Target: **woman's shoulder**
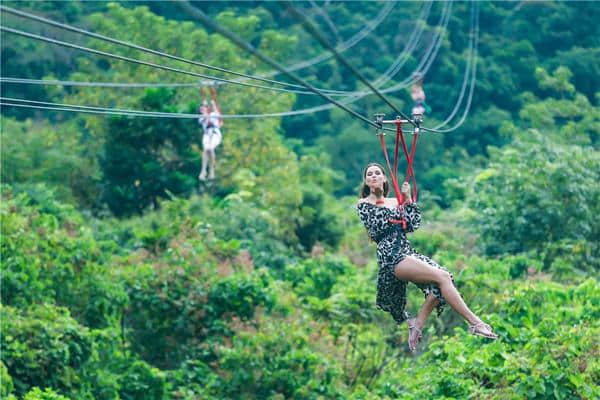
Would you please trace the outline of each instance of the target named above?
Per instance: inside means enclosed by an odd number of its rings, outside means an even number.
[[[397,206],[398,203],[396,198],[394,197],[389,197],[384,199],[385,203],[385,206],[389,207],[393,207]],[[377,206],[376,204],[372,202],[365,198],[362,198],[357,201],[357,206],[367,206],[365,205]]]
[[[364,198],[360,198],[357,202],[357,207],[369,205],[376,205],[368,200],[369,199]]]

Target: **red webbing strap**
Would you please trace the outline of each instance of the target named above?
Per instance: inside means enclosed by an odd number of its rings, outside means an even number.
[[[407,160],[408,169],[412,172],[412,166],[410,160],[409,154],[405,140],[402,130],[402,123],[399,121],[396,122],[397,132],[397,136],[396,140],[397,140],[396,146],[398,146],[398,139],[400,139],[402,144],[403,151]],[[410,178],[407,171],[407,176],[404,181],[408,181]],[[402,196],[402,203],[398,203],[403,205],[405,198],[404,200],[404,195],[400,195]]]
[[[393,171],[397,181],[398,177],[397,175],[398,167],[398,163],[399,157],[398,159],[399,147],[399,137],[402,133],[401,128],[401,123],[400,125],[397,122],[396,139],[395,147],[394,160],[394,169]],[[400,129],[397,129],[399,125]]]
[[[219,128],[223,126],[223,119],[221,116],[222,114],[221,109],[219,105],[217,99],[216,90],[213,86],[210,89],[211,98],[214,103],[215,106],[219,115],[218,122],[218,126]]]
[[[416,147],[418,136],[418,132],[414,132],[413,141],[411,146],[411,150],[410,157],[408,160],[408,164],[406,176],[407,176],[406,180],[409,181],[411,174],[414,183],[413,188],[413,199],[416,203],[417,199],[417,183],[416,178],[414,173],[413,164]]]
[[[417,183],[416,178],[414,173],[413,164],[417,141],[418,137],[418,133],[415,133],[413,137],[410,154],[409,154],[407,146],[401,128],[401,122],[396,122],[397,128],[397,134],[402,142],[403,150],[405,154],[407,161],[407,169],[405,181],[410,183],[411,176],[414,182],[413,187],[413,199],[416,203],[417,199]]]
[[[387,151],[384,135],[380,133],[378,134],[388,169],[390,173],[390,177],[398,203],[399,208],[403,203],[403,197],[400,191],[397,180],[396,176],[397,174],[392,170],[391,165]],[[402,223],[403,228],[406,229],[406,222],[403,216],[401,220],[390,219],[389,222],[395,224]],[[397,165],[397,152],[396,154],[395,165]],[[396,142],[396,149],[398,145]]]

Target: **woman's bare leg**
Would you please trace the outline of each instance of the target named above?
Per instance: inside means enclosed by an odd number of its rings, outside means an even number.
[[[398,279],[410,281],[418,283],[436,283],[439,287],[442,295],[448,304],[471,324],[481,321],[468,307],[453,284],[450,274],[446,271],[441,269],[435,268],[420,260],[411,256],[407,256],[404,260],[397,265],[394,270],[394,274]]]
[[[199,176],[200,181],[201,180],[205,180],[206,178],[208,161],[209,155],[209,151],[207,150],[203,150],[202,158],[201,162],[202,162],[201,172]]]
[[[210,151],[210,168],[209,177],[210,179],[214,179],[215,178],[216,158],[215,150],[213,149],[211,150]]]
[[[439,304],[439,300],[433,294],[429,294],[426,299],[421,308],[418,315],[415,320],[415,324],[418,329],[422,329],[427,319],[432,312],[435,307]]]

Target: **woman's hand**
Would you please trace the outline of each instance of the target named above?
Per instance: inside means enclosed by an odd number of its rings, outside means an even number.
[[[410,184],[409,183],[405,181],[402,185],[401,188],[401,194],[405,196],[405,200],[411,201],[410,186]]]

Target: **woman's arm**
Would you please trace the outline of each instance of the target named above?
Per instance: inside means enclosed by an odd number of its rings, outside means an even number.
[[[421,215],[419,206],[414,202],[408,202],[410,203],[405,202],[402,207],[403,209],[404,216],[406,223],[406,227],[405,232],[413,232],[420,227],[421,221]]]

